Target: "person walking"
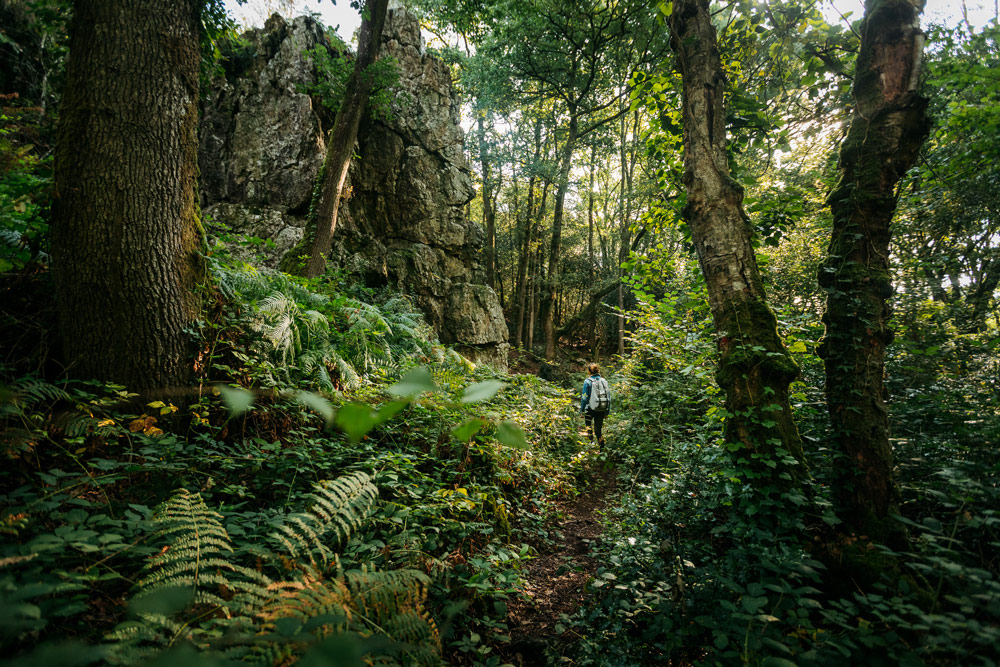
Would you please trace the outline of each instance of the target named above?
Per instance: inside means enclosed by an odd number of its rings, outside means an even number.
[[[600,374],[599,364],[591,363],[588,368],[590,375],[584,382],[581,394],[580,410],[584,418],[589,440],[593,441],[596,435],[599,446],[604,446],[605,442],[603,435],[603,422],[611,408],[610,393],[608,383]]]

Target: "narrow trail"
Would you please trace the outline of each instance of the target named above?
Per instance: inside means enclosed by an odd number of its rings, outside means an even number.
[[[607,506],[615,488],[616,477],[613,469],[598,471],[585,489],[575,498],[560,504],[562,517],[554,523],[555,541],[525,565],[525,580],[524,597],[510,601],[507,620],[512,642],[500,652],[509,663],[519,667],[530,667],[547,665],[546,648],[571,643],[574,638],[571,630],[557,627],[563,614],[571,615],[583,605],[586,597],[584,586],[594,576],[598,564],[591,554],[591,546],[601,534],[601,513]]]

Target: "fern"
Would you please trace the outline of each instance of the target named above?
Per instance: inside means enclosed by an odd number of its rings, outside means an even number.
[[[330,544],[347,539],[363,522],[379,493],[367,475],[360,472],[316,485],[308,510],[287,517],[271,536],[275,550],[260,549],[265,561],[281,561],[296,578],[276,581],[237,562],[232,543],[219,514],[209,509],[200,495],[181,489],[158,509],[154,517],[157,536],[168,541],[168,546],[148,565],[130,604],[137,618],[118,627],[108,638],[113,641],[107,657],[112,664],[134,664],[148,661],[163,648],[182,640],[228,659],[241,659],[272,664],[289,664],[319,639],[337,634],[382,635],[400,642],[406,664],[440,665],[440,639],[436,625],[424,608],[429,578],[415,570],[378,571],[370,567],[344,572]],[[188,593],[174,609],[156,609],[158,599],[176,598],[177,591]],[[385,664],[379,656],[371,656],[374,664]],[[323,566],[316,565],[316,554],[322,556]]]
[[[74,400],[72,395],[64,389],[34,376],[27,376],[17,380],[14,384],[7,389],[8,393],[0,399],[0,418],[15,416],[21,416],[30,411],[40,411],[39,407],[43,405],[50,405],[63,401],[69,402]]]
[[[298,581],[277,583],[271,587],[275,595],[262,611],[263,631],[273,631],[282,619],[296,619],[306,627],[311,623],[316,626],[312,631],[319,637],[350,633],[356,633],[365,636],[377,634],[391,638],[400,644],[407,659],[405,664],[440,665],[440,637],[436,624],[424,607],[429,579],[424,573],[414,570],[377,571],[373,567],[340,573],[335,578],[325,579],[312,570]],[[270,662],[289,655],[288,647],[269,646],[261,649]]]
[[[267,587],[272,583],[266,576],[232,561],[233,548],[230,537],[221,523],[221,515],[207,508],[200,494],[181,489],[157,510],[153,520],[157,537],[169,539],[170,543],[146,568],[146,574],[138,583],[130,606],[136,611],[137,621],[121,625],[107,637],[117,643],[112,653],[113,661],[121,663],[141,662],[158,651],[160,646],[173,644],[180,638],[202,646],[208,645],[204,629],[180,618],[182,610],[197,609],[199,617],[207,619],[229,619],[251,615],[264,604],[270,595]],[[182,599],[182,604],[170,603]]]
[[[352,532],[358,529],[367,517],[378,493],[369,476],[361,471],[338,479],[318,484],[310,496],[313,502],[306,512],[291,515],[271,534],[271,540],[289,557],[296,560],[307,557],[312,561],[315,554],[326,564],[334,554],[326,544],[328,535],[336,542],[345,542]]]

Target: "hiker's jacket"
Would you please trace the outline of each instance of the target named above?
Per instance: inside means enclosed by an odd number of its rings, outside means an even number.
[[[581,413],[587,412],[591,393],[592,381],[602,376],[598,374],[589,377],[584,381],[581,397],[581,402],[580,409]],[[610,396],[609,397],[608,412],[611,408]]]

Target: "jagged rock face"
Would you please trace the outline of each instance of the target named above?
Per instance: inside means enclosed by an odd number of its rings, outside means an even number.
[[[417,19],[403,9],[391,9],[387,17],[381,55],[393,56],[399,63],[400,83],[391,120],[365,121],[359,134],[357,154],[349,174],[349,198],[342,203],[330,261],[371,285],[388,285],[411,294],[441,339],[473,358],[506,367],[507,330],[496,293],[485,285],[477,259],[484,240],[481,229],[465,217],[464,208],[475,194],[463,150],[464,135],[459,123],[459,106],[447,65],[424,52]],[[248,51],[238,66],[231,66],[224,79],[218,77],[204,105],[200,149],[203,209],[214,225],[273,241],[274,247],[255,250],[253,260],[273,267],[302,236],[313,189],[325,152],[324,136],[331,123],[302,90],[314,80],[313,68],[303,52],[321,41],[323,28],[311,18],[300,17],[289,23],[274,15],[262,29],[247,33]]]

